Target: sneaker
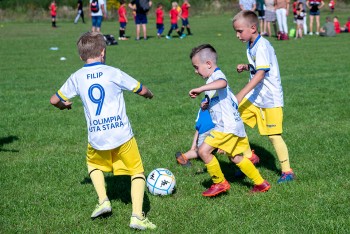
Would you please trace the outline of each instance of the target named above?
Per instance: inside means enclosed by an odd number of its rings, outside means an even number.
[[[156,225],[149,221],[148,218],[143,217],[143,219],[139,219],[136,215],[132,215],[130,219],[130,223],[129,227],[134,229],[143,230],[150,229],[152,230],[156,228]]]
[[[260,162],[260,158],[256,155],[254,150],[252,150],[252,156],[249,158],[248,159],[255,165],[256,165]],[[235,177],[240,178],[240,177],[244,177],[245,175],[239,168],[237,172],[236,170]]]
[[[171,36],[168,36],[167,34],[166,39],[171,39]]]
[[[180,152],[177,152],[175,155],[177,162],[181,165],[186,167],[190,167],[191,166],[191,162],[187,159],[185,155]]]
[[[282,174],[280,178],[278,179],[277,183],[282,183],[292,181],[295,179],[295,175],[291,169],[289,172],[282,172]]]
[[[179,38],[182,39],[186,37],[186,34],[182,34]]]
[[[111,204],[109,200],[106,200],[101,204],[96,205],[96,207],[92,214],[91,213],[91,218],[94,219],[104,214],[111,213],[112,209]]]
[[[220,183],[214,184],[207,190],[202,193],[203,196],[207,197],[211,197],[216,196],[221,193],[228,191],[230,189],[230,185],[227,180],[224,180],[224,181]]]
[[[319,35],[319,32],[314,33],[317,35]]]
[[[252,156],[249,158],[248,159],[255,165],[259,163],[260,162],[260,158],[256,155],[254,150],[252,150]]]
[[[309,32],[309,35],[313,35],[313,32]]]
[[[252,193],[261,192],[267,192],[270,188],[271,187],[269,183],[268,183],[265,179],[263,183],[259,185],[255,185],[251,191]]]

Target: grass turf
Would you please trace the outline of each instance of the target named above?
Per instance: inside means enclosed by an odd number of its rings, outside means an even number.
[[[199,101],[188,98],[189,89],[203,84],[203,80],[194,73],[189,57],[190,49],[202,43],[211,43],[217,50],[219,58],[218,64],[228,78],[231,87],[236,93],[247,81],[248,74],[236,74],[235,64],[247,62],[245,51],[246,45],[237,40],[231,26],[231,15],[224,14],[219,16],[198,16],[190,19],[194,35],[181,40],[177,38],[170,40],[156,38],[153,18],[148,27],[149,35],[153,36],[147,41],[134,41],[135,28],[132,22],[128,23],[127,33],[132,39],[107,48],[107,64],[118,67],[142,82],[155,93],[154,100],[146,100],[130,93],[126,93],[127,110],[143,159],[146,174],[158,167],[167,167],[175,174],[177,181],[176,191],[172,196],[158,197],[145,192],[144,208],[150,219],[158,226],[157,233],[348,233],[350,224],[349,217],[349,142],[350,122],[348,63],[349,34],[341,34],[334,38],[322,38],[315,36],[307,36],[302,40],[277,41],[273,38],[269,38],[275,49],[279,62],[285,96],[284,121],[284,138],[289,148],[291,164],[298,178],[295,182],[282,185],[276,183],[279,176],[279,164],[274,151],[267,138],[259,136],[257,129],[246,128],[252,146],[261,158],[260,172],[273,186],[268,193],[253,195],[247,194],[253,185],[248,179],[238,180],[233,176],[236,169],[225,157],[219,157],[224,174],[232,186],[227,194],[211,199],[202,197],[200,193],[212,184],[208,174],[195,174],[205,165],[200,161],[194,161],[190,169],[177,166],[174,155],[176,151],[188,149],[191,144]],[[58,22],[58,29],[52,29],[49,22],[32,24],[18,23],[2,23],[0,38],[0,49],[2,56],[0,87],[1,112],[0,133],[0,194],[3,199],[0,206],[0,233],[132,233],[128,226],[131,213],[130,182],[128,177],[117,177],[107,174],[106,180],[108,195],[112,201],[113,215],[108,218],[91,221],[89,217],[97,200],[85,167],[86,135],[86,126],[81,103],[78,98],[74,99],[73,109],[69,111],[60,111],[49,105],[49,97],[57,91],[70,74],[82,66],[77,54],[75,44],[80,34],[90,29],[90,23],[74,25],[70,22]],[[117,22],[105,22],[102,27],[104,33],[117,35],[118,26]],[[59,51],[50,51],[49,47],[59,47]],[[347,16],[344,12],[340,17],[342,23]],[[60,61],[60,57],[67,57],[66,61]]]

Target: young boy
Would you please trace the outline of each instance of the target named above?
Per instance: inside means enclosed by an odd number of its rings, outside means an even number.
[[[161,38],[162,34],[164,30],[164,14],[163,7],[162,3],[158,3],[157,8],[155,14],[156,12],[156,20],[157,36],[159,38]]]
[[[119,34],[119,40],[125,40],[129,39],[125,36],[125,32],[127,23],[127,16],[126,5],[125,0],[120,0],[120,6],[118,10],[119,21],[120,25]]]
[[[54,28],[58,27],[56,25],[56,23],[57,7],[56,2],[57,1],[53,0],[50,5],[50,8],[49,6],[52,22],[52,27]]]
[[[88,32],[81,36],[77,43],[78,50],[80,57],[85,63],[84,67],[73,73],[58,91],[50,100],[51,104],[62,110],[67,109],[71,109],[72,103],[69,99],[79,95],[83,103],[88,129],[88,133],[87,162],[88,172],[98,196],[99,202],[91,216],[92,219],[96,218],[105,214],[111,213],[112,207],[106,193],[104,176],[103,172],[112,172],[116,175],[131,175],[131,181],[132,215],[130,221],[130,227],[136,229],[154,229],[157,227],[143,216],[142,208],[143,202],[145,183],[144,169],[136,141],[133,135],[132,129],[125,110],[125,104],[123,94],[124,90],[131,91],[146,98],[153,98],[152,92],[136,80],[117,68],[111,67],[104,64],[106,57],[106,45],[103,35],[95,32]]]
[[[250,80],[246,86],[236,95],[239,104],[239,112],[244,123],[253,128],[257,123],[260,135],[267,135],[272,143],[274,147],[281,165],[282,174],[278,181],[280,183],[294,180],[295,176],[290,166],[288,151],[287,147],[281,135],[282,131],[283,114],[282,110],[283,104],[283,93],[277,58],[274,49],[268,41],[259,35],[258,30],[258,19],[256,14],[251,11],[242,11],[233,18],[233,27],[236,32],[237,38],[243,42],[247,42],[247,56],[250,64],[237,64],[237,70],[239,73],[245,71],[250,71]],[[250,147],[243,155],[250,157],[251,153]]]
[[[192,35],[190,27],[188,18],[189,16],[189,9],[191,6],[188,1],[189,0],[184,0],[184,1],[181,7],[181,15],[182,23],[181,34],[183,34],[185,27],[187,30],[188,35]]]
[[[188,167],[191,166],[191,162],[188,160],[193,159],[194,159],[199,157],[198,152],[199,146],[203,143],[205,138],[209,135],[211,130],[213,129],[215,125],[212,121],[210,114],[208,110],[203,110],[200,108],[198,112],[195,127],[196,130],[193,139],[191,149],[184,153],[178,152],[175,155],[177,161],[180,165]]]
[[[171,25],[170,29],[166,37],[166,39],[171,39],[171,34],[173,30],[177,30],[176,31],[178,34],[180,39],[184,38],[186,35],[181,33],[179,29],[178,30],[178,26],[177,22],[179,18],[180,13],[181,15],[181,9],[179,13],[178,9],[178,5],[177,2],[172,2],[172,8],[169,13]]]
[[[212,153],[215,148],[225,151],[230,160],[238,166],[242,172],[254,182],[254,187],[250,192],[264,192],[269,190],[270,185],[267,181],[263,179],[259,172],[251,161],[241,155],[249,146],[245,131],[244,126],[239,114],[237,101],[228,84],[225,76],[221,70],[217,67],[217,55],[215,50],[210,44],[204,44],[192,49],[190,56],[194,68],[196,73],[206,80],[206,85],[190,90],[189,94],[191,98],[196,98],[200,93],[204,92],[209,97],[209,101],[202,102],[201,107],[209,110],[212,119],[215,126],[199,148],[198,153],[200,157],[204,162],[214,184],[207,190],[202,193],[203,196],[210,197],[215,196],[230,189],[230,185],[223,175],[218,161]]]

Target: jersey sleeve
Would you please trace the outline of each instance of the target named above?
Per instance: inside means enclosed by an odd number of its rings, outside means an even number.
[[[270,69],[270,61],[268,48],[264,45],[257,50],[256,58],[255,69],[256,71],[261,70],[265,70],[263,71],[268,72]]]
[[[119,87],[123,90],[127,90],[135,93],[139,93],[142,89],[142,84],[138,81],[126,73],[120,70],[119,69],[120,74],[117,76],[117,80],[116,81]]]
[[[74,97],[78,95],[77,86],[75,82],[74,81],[74,75],[71,75],[63,85],[57,92],[56,94],[61,101],[68,101],[69,99]]]

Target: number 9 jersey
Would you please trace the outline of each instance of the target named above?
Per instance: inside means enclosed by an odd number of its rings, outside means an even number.
[[[133,137],[132,129],[128,117],[127,118],[123,91],[125,90],[137,93],[142,90],[142,85],[136,80],[119,69],[97,62],[98,63],[85,64],[84,67],[72,74],[56,94],[63,102],[79,95],[83,103],[88,132],[88,141],[94,149],[101,150],[110,150],[116,148],[129,140]]]

